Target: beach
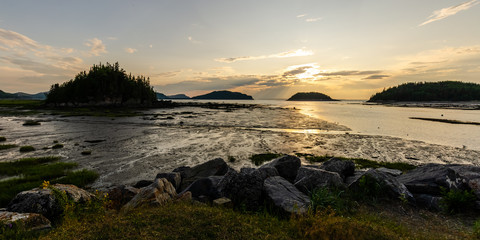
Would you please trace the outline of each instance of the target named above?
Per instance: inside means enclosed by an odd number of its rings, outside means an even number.
[[[167,109],[152,109],[143,111],[141,115],[130,117],[102,117],[80,116],[71,117],[43,114],[28,116],[7,116],[0,118],[0,135],[5,136],[9,142],[19,146],[30,145],[38,149],[33,152],[21,153],[16,149],[2,150],[0,161],[8,161],[26,157],[59,155],[63,157],[63,161],[79,163],[79,168],[87,168],[99,173],[100,177],[91,188],[104,189],[121,184],[132,184],[143,179],[153,179],[157,173],[170,171],[179,166],[192,166],[219,157],[224,158],[230,166],[236,169],[253,166],[249,159],[251,155],[269,152],[290,154],[303,153],[368,159],[378,161],[411,163],[416,165],[428,163],[452,163],[480,165],[480,151],[388,136],[356,134],[348,127],[303,114],[299,109],[259,105],[250,105],[235,108],[182,107]],[[24,121],[29,119],[41,121],[41,126],[23,126]],[[55,149],[51,148],[57,140],[64,148]],[[91,155],[81,155],[86,151],[90,151]]]

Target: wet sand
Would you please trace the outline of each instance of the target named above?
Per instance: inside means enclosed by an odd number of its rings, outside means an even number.
[[[2,144],[33,145],[38,150],[28,153],[20,153],[17,148],[0,151],[0,161],[7,161],[25,157],[59,155],[64,157],[63,161],[79,163],[79,168],[93,169],[100,174],[100,178],[93,184],[93,188],[102,189],[119,184],[131,184],[142,179],[151,179],[159,172],[170,171],[177,167],[187,165],[192,166],[220,156],[226,160],[231,156],[235,158],[235,162],[228,164],[237,169],[252,166],[249,157],[254,154],[272,152],[293,154],[297,152],[319,155],[330,155],[370,159],[378,161],[399,162],[407,162],[415,164],[432,163],[456,163],[480,165],[480,151],[438,145],[392,137],[349,134],[350,128],[300,114],[298,110],[259,106],[255,107],[232,109],[213,109],[197,107],[183,107],[171,109],[158,109],[146,111],[146,116],[114,118],[104,117],[66,117],[46,115],[9,117],[0,117],[0,136],[5,136],[8,140]],[[41,126],[21,126],[26,119],[41,120]],[[42,148],[54,146],[54,140],[64,145],[61,149]],[[82,155],[81,151],[91,150],[91,155]]]

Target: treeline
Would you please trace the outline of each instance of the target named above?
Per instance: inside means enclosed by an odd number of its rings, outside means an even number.
[[[83,71],[76,75],[75,78],[65,83],[52,85],[47,97],[46,102],[56,104],[73,104],[71,105],[89,104],[122,105],[126,103],[131,104],[149,104],[156,101],[156,95],[149,83],[149,79],[142,76],[134,76],[126,73],[124,69],[120,68],[118,62],[114,64],[105,64],[93,65],[88,72]]]
[[[394,101],[469,101],[480,100],[480,84],[459,82],[460,81],[443,81],[441,82],[429,82],[407,83],[392,87],[375,94],[369,100],[369,102]]]

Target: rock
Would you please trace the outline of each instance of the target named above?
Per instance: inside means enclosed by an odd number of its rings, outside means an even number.
[[[117,186],[112,189],[108,191],[108,195],[109,199],[111,202],[111,207],[118,210],[132,199],[141,191],[137,188],[129,186],[121,185],[122,186]]]
[[[175,172],[179,172],[181,175],[181,185],[179,190],[183,191],[187,187],[192,184],[195,180],[211,176],[222,176],[226,174],[229,168],[225,161],[221,158],[217,158],[204,163],[190,168],[186,167],[179,168],[172,170]]]
[[[51,229],[51,222],[46,218],[40,214],[36,213],[23,213],[3,211],[0,211],[0,223],[4,224],[8,227],[10,224],[14,224],[24,226],[27,231],[34,230],[42,230]]]
[[[132,186],[135,188],[139,188],[137,189],[142,188],[150,185],[154,182],[153,181],[145,180],[141,180],[139,181],[134,185]]]
[[[310,194],[315,188],[328,187],[341,188],[345,188],[345,185],[343,184],[343,180],[338,173],[334,172],[330,172],[322,169],[311,168],[307,167],[300,167],[296,178],[294,186],[301,191],[306,194]]]
[[[440,204],[442,197],[438,197],[426,194],[415,194],[414,197],[416,201],[417,206],[430,210],[436,211],[440,211],[441,209]]]
[[[393,169],[392,169],[381,167],[382,168],[378,168],[375,170],[389,174],[395,177],[402,175],[403,172],[401,170]]]
[[[267,199],[276,207],[282,212],[292,214],[290,213],[302,214],[306,212],[310,204],[310,200],[308,196],[298,190],[295,186],[285,179],[280,176],[268,177],[264,182],[264,187],[266,194]]]
[[[415,203],[415,199],[410,191],[406,187],[406,186],[399,181],[394,177],[389,174],[379,171],[375,169],[371,169],[365,172],[364,172],[362,176],[353,181],[348,187],[348,188],[354,192],[361,192],[363,187],[362,184],[362,177],[368,177],[375,180],[379,185],[380,189],[377,189],[381,195],[384,195],[390,198],[395,199],[406,199],[410,203]]]
[[[223,207],[232,208],[233,206],[233,202],[228,198],[223,197],[221,198],[215,199],[213,202],[214,205]]]
[[[408,188],[410,192],[420,194],[428,194],[437,196],[441,195],[441,187],[442,187],[448,190],[451,189],[456,189],[463,190],[468,189],[468,184],[460,176],[455,170],[451,168],[446,165],[436,164],[426,164],[399,176],[397,180],[404,184]]]
[[[178,201],[191,202],[193,198],[192,197],[192,193],[188,191],[184,192],[180,194],[178,194],[175,200],[176,201]]]
[[[46,189],[38,188],[21,192],[7,205],[7,210],[11,212],[28,213],[38,213],[46,217],[51,220],[58,216],[62,213],[64,206],[60,205],[51,189],[47,188]],[[73,185],[56,184],[52,186],[60,191],[65,192],[68,199],[74,202],[84,202],[92,199],[94,195]]]
[[[480,167],[471,165],[447,165],[450,169],[454,170],[462,179],[462,182],[466,183],[470,189],[474,192],[478,199],[480,199]],[[455,182],[459,182],[458,180]]]
[[[175,198],[177,194],[174,188],[170,182],[164,178],[159,178],[154,181],[151,185],[140,189],[139,193],[132,199],[123,207],[124,210],[128,210],[139,207],[143,205],[162,205],[167,202]]]
[[[172,172],[168,173],[160,173],[156,175],[156,178],[166,178],[175,188],[175,189],[179,190],[180,185],[182,180],[181,175],[179,172]]]
[[[230,198],[233,202],[235,206],[242,206],[249,210],[257,210],[263,203],[263,198],[262,194],[264,177],[263,179],[264,170],[244,171],[239,173],[234,170],[229,170],[220,182],[218,186],[220,193],[224,196]]]
[[[271,162],[266,164],[259,168],[267,168],[267,167],[271,168],[271,167],[275,168],[278,172],[279,176],[280,176],[289,181],[292,182],[295,180],[299,167],[300,169],[301,162],[299,158],[294,156],[289,155],[285,155],[281,157],[276,159]]]
[[[363,176],[366,171],[367,170],[357,170],[355,171],[353,176],[346,177],[344,183],[345,181],[345,185],[348,186],[352,184],[352,183],[356,181],[361,177]]]
[[[182,192],[187,192],[187,191],[191,192],[193,198],[198,200],[202,198],[204,198],[203,200],[209,202],[220,197],[221,195],[218,189],[217,188],[218,183],[221,181],[222,177],[220,176],[209,176],[211,177],[200,178],[195,181]]]
[[[344,179],[349,176],[353,176],[355,169],[355,165],[353,161],[347,160],[343,160],[335,158],[331,158],[331,159],[323,163],[320,167],[320,168],[330,172],[335,172],[339,174],[342,179]]]

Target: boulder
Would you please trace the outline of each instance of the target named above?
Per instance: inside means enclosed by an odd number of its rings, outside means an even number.
[[[7,225],[5,226],[19,225],[23,226],[27,230],[42,230],[51,229],[51,222],[46,218],[40,214],[36,213],[23,213],[3,211],[0,211],[0,223]]]
[[[271,170],[265,170],[243,171],[239,173],[234,170],[229,170],[228,172],[219,183],[218,188],[222,195],[231,199],[235,206],[244,206],[248,210],[257,210],[263,202],[263,198],[262,194],[263,188],[264,174]]]
[[[176,196],[175,201],[192,202],[193,198],[192,197],[192,193],[188,191],[181,193]]]
[[[192,184],[195,180],[211,176],[222,176],[226,174],[229,168],[225,161],[221,158],[217,158],[212,160],[211,160],[199,165],[192,167],[181,167],[173,170],[173,172],[179,172],[181,175],[181,185],[179,190],[183,191],[187,187]]]
[[[44,189],[40,188],[36,188],[31,190],[20,192],[16,196],[7,206],[7,210],[11,212],[26,213],[38,213],[46,217],[51,220],[58,216],[63,212],[63,208],[57,200],[53,191],[49,188]],[[73,185],[56,184],[52,186],[62,192],[65,192],[68,199],[74,202],[84,202],[94,198],[94,195]]]
[[[371,187],[369,186],[364,186],[362,179],[363,177],[367,177],[376,181],[379,185],[379,189],[376,189],[380,195],[388,197],[394,199],[406,199],[410,203],[415,203],[415,199],[410,191],[406,187],[406,186],[399,181],[394,177],[389,174],[379,171],[375,169],[370,169],[362,174],[362,176],[356,178],[353,182],[347,187],[354,192],[361,192],[363,187]]]
[[[437,196],[441,195],[441,187],[447,189],[453,189],[464,190],[469,188],[465,180],[459,174],[455,169],[446,165],[438,164],[426,164],[399,176],[397,180],[404,184],[408,188],[410,192],[418,194],[428,194]]]
[[[349,176],[353,176],[355,169],[355,165],[353,161],[347,160],[343,160],[336,158],[331,158],[331,159],[323,163],[320,167],[320,168],[330,172],[334,172],[339,174],[342,179],[344,179]]]
[[[478,199],[480,199],[480,167],[471,165],[447,165],[450,169],[454,170],[457,175],[461,178],[461,182],[467,184],[469,188],[473,191]],[[460,180],[456,180],[457,183]]]
[[[217,188],[218,183],[220,182],[223,177],[221,176],[209,176],[211,177],[200,178],[195,181],[182,192],[191,192],[192,197],[197,200],[207,201],[210,202],[220,197],[221,195],[218,189]]]
[[[440,203],[442,198],[443,197],[439,197],[426,194],[414,194],[414,197],[416,201],[417,206],[423,208],[430,210],[436,211],[440,211],[441,209]]]
[[[164,178],[159,178],[154,181],[151,185],[140,189],[139,193],[134,196],[123,208],[124,210],[128,210],[139,207],[143,205],[162,205],[167,202],[175,198],[177,194],[176,193],[175,189],[169,181]]]
[[[297,175],[298,169],[300,168],[301,162],[299,158],[295,156],[288,155],[284,155],[284,156],[278,158],[266,164],[259,168],[275,168],[278,172],[279,176],[280,176],[287,180],[293,183]]]
[[[140,191],[140,189],[134,187],[122,185],[121,186],[117,186],[108,191],[108,196],[111,203],[110,206],[113,208],[118,210],[136,196]]]
[[[175,189],[179,190],[180,185],[182,180],[181,175],[179,172],[172,172],[168,173],[160,173],[156,175],[156,179],[159,178],[164,178],[168,180],[175,188]]]
[[[402,175],[403,172],[400,170],[396,169],[392,169],[381,167],[382,168],[378,168],[375,170],[389,174],[395,177]]]
[[[230,208],[233,207],[233,202],[228,198],[223,197],[221,198],[215,199],[213,202],[214,205],[224,207]]]
[[[138,181],[135,185],[132,186],[135,188],[139,188],[137,189],[141,188],[151,185],[153,182],[154,181],[146,180],[142,180]]]
[[[306,167],[300,167],[296,178],[294,186],[301,191],[306,194],[310,194],[315,188],[328,187],[341,188],[345,188],[343,181],[339,174],[335,172],[331,172],[321,169]]]
[[[280,176],[268,177],[264,182],[264,187],[267,199],[278,209],[282,212],[289,214],[293,213],[297,214],[301,214],[305,213],[308,209],[310,205],[310,200],[308,196],[298,190],[295,186],[285,179]]]

